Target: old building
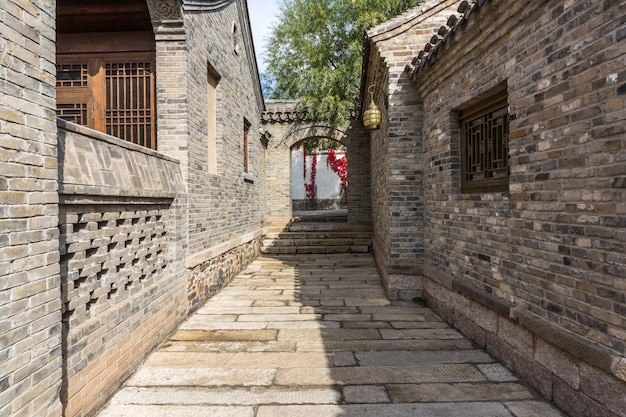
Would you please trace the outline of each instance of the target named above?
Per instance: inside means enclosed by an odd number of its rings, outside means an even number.
[[[7,0],[0,5],[0,403],[0,416],[85,417],[102,403],[153,349],[191,312],[259,254],[260,238],[271,228],[282,228],[291,218],[290,146],[312,137],[330,138],[346,146],[349,163],[348,222],[372,228],[374,255],[390,299],[426,298],[429,306],[573,416],[624,416],[626,384],[626,133],[625,129],[626,51],[623,2],[530,2],[431,0],[366,33],[361,96],[366,107],[373,100],[382,111],[381,129],[368,132],[357,119],[339,129],[305,119],[287,102],[264,103],[260,89],[245,0]]]
[[[259,131],[263,105],[245,1],[173,0],[76,1],[36,2],[28,0],[12,0],[0,6],[0,60],[2,64],[0,110],[0,192],[2,196],[0,257],[2,328],[0,387],[0,415],[22,416],[85,416],[108,397],[156,344],[160,344],[184,317],[257,255],[263,227],[264,149]]]
[[[363,97],[369,102],[366,87],[373,85],[373,98],[383,113],[382,129],[372,132],[372,207],[376,259],[391,297],[404,298],[424,294],[430,306],[572,416],[623,416],[626,405],[626,233],[626,135],[625,128],[626,47],[623,20],[625,9],[623,2],[514,2],[484,1],[431,1],[367,32]]]

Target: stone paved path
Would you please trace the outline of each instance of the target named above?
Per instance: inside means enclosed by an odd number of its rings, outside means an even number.
[[[371,254],[360,255],[300,255],[260,258],[235,278],[231,284],[190,317],[161,349],[155,352],[115,396],[98,417],[444,417],[448,416],[471,417],[564,417],[503,367],[429,310],[410,303],[390,303],[386,300]]]

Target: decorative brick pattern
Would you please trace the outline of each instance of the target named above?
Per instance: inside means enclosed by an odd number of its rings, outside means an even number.
[[[63,310],[64,320],[72,328],[98,316],[99,314],[125,300],[130,296],[154,284],[165,271],[167,266],[168,206],[116,207],[62,206],[60,217],[61,231],[60,242]]]

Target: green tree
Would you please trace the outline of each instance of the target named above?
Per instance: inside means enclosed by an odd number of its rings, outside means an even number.
[[[300,109],[307,111],[310,117],[335,123],[341,122],[347,118],[350,109],[355,107],[358,98],[362,59],[362,48],[364,31],[401,13],[406,10],[419,4],[422,0],[282,0],[279,5],[280,9],[279,22],[272,28],[268,44],[268,75],[274,88],[268,96],[273,99],[297,99]]]

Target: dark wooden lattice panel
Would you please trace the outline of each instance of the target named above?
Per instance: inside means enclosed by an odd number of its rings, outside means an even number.
[[[62,118],[143,146],[156,149],[155,94],[155,51],[154,36],[152,32],[134,32],[132,33],[111,33],[104,37],[96,34],[84,33],[60,34],[57,49],[57,114]]]
[[[56,66],[57,74],[57,78],[56,87],[88,87],[88,66],[85,62],[80,64],[60,64]]]
[[[506,102],[506,97],[498,97],[468,110],[461,116],[462,180],[462,188],[467,191],[488,191],[505,190],[508,186],[508,106]]]
[[[59,103],[57,106],[57,116],[65,120],[78,124],[83,125],[87,125],[87,103]]]
[[[154,82],[151,62],[141,62],[139,63],[110,63],[105,65],[106,101],[106,133],[146,147],[154,148],[153,132],[154,120],[152,89]]]

